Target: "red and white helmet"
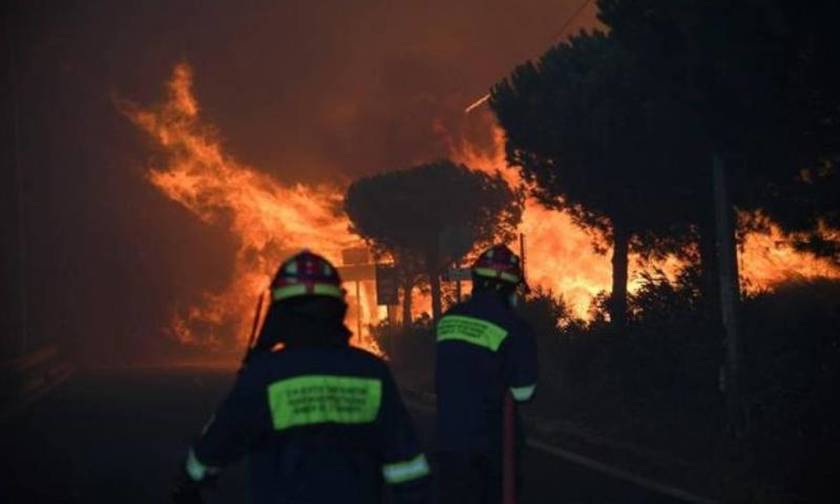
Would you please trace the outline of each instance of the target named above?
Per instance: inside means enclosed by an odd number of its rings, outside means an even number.
[[[335,267],[323,257],[305,250],[287,259],[281,264],[270,286],[272,301],[276,302],[296,297],[307,296],[325,296],[343,299],[344,295],[341,279]]]
[[[472,276],[480,278],[493,279],[515,285],[519,285],[523,280],[522,268],[520,258],[515,254],[505,245],[496,245],[482,252],[472,267]]]

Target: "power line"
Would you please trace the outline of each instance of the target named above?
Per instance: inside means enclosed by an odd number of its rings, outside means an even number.
[[[566,30],[570,27],[572,23],[583,11],[593,0],[585,0],[572,15],[563,25],[558,32],[558,34],[552,39],[555,43],[560,40],[566,35]]]
[[[572,23],[593,0],[584,0],[571,16],[566,20],[557,33],[557,35],[552,38],[552,44],[556,43],[564,37],[566,30],[570,27]],[[467,106],[464,111],[467,114],[484,103],[488,101],[490,97],[490,93],[487,93]]]

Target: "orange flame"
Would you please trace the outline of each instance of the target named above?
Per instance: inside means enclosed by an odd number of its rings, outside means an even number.
[[[744,287],[749,293],[764,290],[772,290],[774,286],[786,281],[795,280],[806,280],[818,278],[840,279],[840,267],[825,259],[796,250],[793,244],[793,236],[785,234],[779,227],[768,218],[759,214],[753,215],[741,214],[742,221],[749,218],[753,221],[759,221],[767,231],[761,232],[751,232],[746,234],[739,248],[739,267]],[[837,231],[824,228],[819,231],[826,238],[837,239]]]
[[[289,254],[306,246],[337,262],[342,249],[359,244],[359,238],[348,231],[348,218],[340,210],[343,188],[326,186],[284,185],[268,175],[240,163],[225,153],[217,137],[200,121],[199,106],[192,91],[192,73],[186,64],[177,65],[167,86],[167,99],[157,107],[145,108],[129,103],[120,104],[123,112],[167,153],[167,165],[149,169],[148,180],[173,200],[177,201],[205,222],[225,222],[239,243],[231,283],[222,293],[205,293],[203,303],[175,316],[169,329],[181,342],[220,341],[219,334],[197,336],[198,327],[247,334],[253,302],[267,286],[275,267]],[[610,249],[602,236],[576,225],[567,213],[547,209],[528,197],[519,231],[527,236],[526,265],[529,283],[563,296],[578,317],[587,319],[593,296],[611,287]],[[772,289],[774,285],[789,278],[826,276],[840,279],[840,270],[829,262],[795,250],[779,227],[768,222],[766,233],[749,232],[740,253],[741,273],[748,289]],[[504,132],[492,122],[493,148],[486,152],[464,141],[450,142],[453,159],[474,169],[501,174],[513,188],[525,187],[517,168],[508,166],[504,154]],[[360,288],[360,313],[352,299],[349,326],[355,328],[355,316],[370,324],[379,313],[369,281]],[[673,257],[654,265],[645,265],[631,257],[630,292],[638,288],[641,270],[655,266],[671,274],[683,266]],[[378,351],[373,340],[359,335],[355,343]],[[419,294],[414,311],[429,303]],[[593,243],[607,251],[604,255],[593,252]]]
[[[604,238],[575,224],[568,213],[546,209],[531,197],[526,199],[520,231],[526,236],[526,273],[530,284],[563,296],[577,317],[588,319],[591,302],[595,295],[611,288],[611,250]],[[739,251],[740,274],[746,291],[770,290],[781,282],[798,278],[810,279],[819,277],[840,278],[840,269],[830,261],[795,249],[790,236],[784,234],[778,226],[764,216],[763,223],[767,232],[747,232]],[[501,128],[492,122],[493,145],[490,150],[482,150],[467,142],[449,142],[454,159],[472,168],[490,173],[500,173],[512,187],[525,188],[526,184],[516,167],[507,165],[504,152],[505,136]],[[672,255],[660,261],[645,262],[631,253],[629,291],[634,293],[641,285],[641,272],[655,268],[660,269],[670,278],[686,265]],[[593,244],[606,251],[604,255],[593,252]],[[837,231],[823,230],[823,234],[828,235]]]
[[[167,99],[155,108],[142,108],[132,104],[123,104],[122,110],[135,124],[149,134],[166,153],[168,158],[165,166],[150,169],[147,179],[169,197],[183,205],[205,222],[214,222],[223,217],[229,219],[230,232],[240,241],[231,283],[221,294],[205,293],[203,304],[176,316],[170,329],[183,342],[197,342],[194,328],[200,325],[215,327],[232,326],[238,335],[247,335],[254,301],[267,287],[274,270],[285,257],[302,248],[310,248],[333,261],[338,260],[342,249],[358,243],[360,239],[348,231],[348,219],[340,210],[343,191],[334,187],[285,186],[270,176],[240,163],[225,153],[219,141],[200,120],[198,104],[192,90],[192,72],[188,65],[180,64],[175,67],[167,88]],[[372,313],[369,289],[363,289],[362,318],[370,320]]]
[[[596,294],[609,288],[611,284],[611,268],[609,256],[595,253],[592,249],[594,242],[603,242],[603,238],[573,223],[571,216],[566,212],[550,210],[542,206],[533,197],[527,197],[519,230],[526,237],[526,274],[529,285],[551,291],[556,295],[562,295],[579,318],[587,318],[591,301]],[[525,184],[517,168],[508,165],[505,159],[504,149],[505,139],[503,130],[493,124],[493,145],[491,150],[482,150],[467,142],[449,142],[453,158],[471,168],[489,173],[499,173],[513,188],[524,188]]]

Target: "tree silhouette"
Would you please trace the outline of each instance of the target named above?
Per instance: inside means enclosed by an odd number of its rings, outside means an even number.
[[[442,160],[356,180],[348,189],[345,198],[345,209],[351,220],[351,230],[361,236],[373,246],[375,251],[391,255],[403,274],[403,291],[405,303],[410,303],[411,290],[416,283],[416,275],[421,269],[428,279],[431,288],[433,316],[436,321],[441,313],[440,275],[443,269],[462,257],[475,246],[484,246],[496,241],[511,241],[515,236],[516,227],[521,219],[522,200],[499,175],[492,176],[446,160]],[[441,244],[441,238],[453,230],[467,237],[461,243]],[[410,304],[404,304],[404,309],[410,310]]]
[[[807,234],[798,243],[805,249],[839,260],[840,241],[814,232],[822,225],[836,229],[840,227],[840,190],[840,75],[835,64],[840,42],[836,34],[836,20],[840,14],[838,2],[791,2],[787,0],[756,0],[733,2],[726,0],[599,0],[600,19],[610,27],[611,35],[635,58],[643,72],[656,82],[660,95],[672,97],[683,105],[684,123],[696,125],[692,135],[704,148],[705,172],[712,152],[727,159],[735,187],[735,202],[740,208],[763,209],[788,231]]]
[[[617,328],[625,325],[627,304],[628,258],[630,247],[649,252],[666,237],[684,237],[689,216],[681,213],[685,207],[682,203],[692,191],[685,172],[672,159],[677,146],[662,147],[668,136],[665,125],[674,120],[674,107],[652,95],[647,77],[638,71],[631,56],[604,33],[581,34],[550,49],[536,64],[528,63],[517,68],[510,77],[492,88],[490,104],[507,133],[506,151],[509,161],[520,167],[525,178],[534,183],[533,192],[544,205],[569,211],[578,224],[599,229],[608,235],[613,245],[613,278],[609,317]]]

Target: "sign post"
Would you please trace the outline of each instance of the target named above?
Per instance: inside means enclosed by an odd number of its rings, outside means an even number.
[[[342,250],[342,259],[343,265],[348,266],[364,265],[370,262],[370,255],[367,247],[355,247]],[[357,276],[352,279],[355,283],[356,310],[357,328],[357,333],[356,337],[358,342],[362,343],[362,310],[360,294],[360,282],[363,278]],[[352,278],[345,278],[345,281],[349,281]]]
[[[393,307],[399,305],[399,281],[396,266],[392,264],[372,264],[370,253],[366,248],[357,247],[342,250],[343,265],[337,268],[341,277],[344,282],[354,282],[357,312],[357,328],[359,341],[361,341],[362,329],[361,312],[362,308],[360,296],[361,292],[360,286],[362,281],[374,281],[376,290],[376,304],[382,306],[387,306],[389,322],[393,323],[395,314]]]
[[[398,293],[398,284],[396,272],[396,268],[392,265],[382,264],[375,264],[376,297],[378,305],[392,306],[399,304]]]
[[[462,297],[461,281],[464,279],[460,275],[452,276],[452,272],[461,270],[460,266],[462,257],[469,251],[473,245],[473,238],[472,234],[467,226],[462,225],[458,226],[446,227],[440,231],[438,247],[441,255],[452,259],[452,265],[446,273],[446,280],[456,282],[456,299],[460,304]]]

